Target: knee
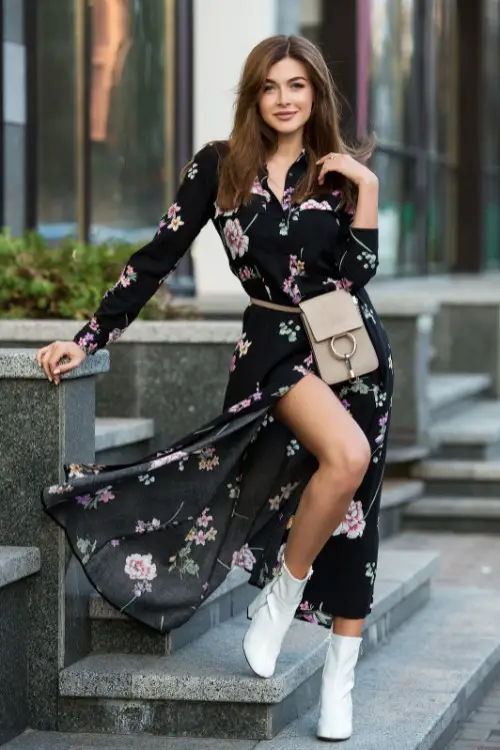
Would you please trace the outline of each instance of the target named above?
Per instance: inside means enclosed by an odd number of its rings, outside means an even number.
[[[341,449],[337,450],[335,456],[330,457],[328,461],[328,469],[331,475],[332,482],[337,489],[341,488],[342,494],[354,494],[362,482],[370,463],[371,457],[371,449],[368,441],[364,436],[360,436],[357,440],[348,445],[344,445]]]

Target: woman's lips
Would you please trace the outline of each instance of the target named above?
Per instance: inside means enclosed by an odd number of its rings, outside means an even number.
[[[296,112],[284,112],[282,113],[276,113],[275,116],[276,117],[281,120],[289,120],[293,117],[295,116]]]

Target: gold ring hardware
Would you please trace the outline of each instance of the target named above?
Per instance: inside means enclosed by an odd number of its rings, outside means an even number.
[[[354,335],[349,332],[345,332],[345,333],[333,336],[330,342],[330,345],[332,352],[337,359],[342,359],[346,361],[353,357],[356,351],[357,347],[357,343]],[[339,353],[335,348],[335,341],[346,336],[351,342],[352,346],[352,350],[348,353],[344,354]]]

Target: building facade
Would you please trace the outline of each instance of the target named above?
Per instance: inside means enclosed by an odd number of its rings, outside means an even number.
[[[500,29],[500,0],[273,0],[24,0],[0,0],[3,47],[1,160],[3,176],[0,201],[1,221],[15,233],[34,227],[54,243],[70,232],[85,241],[125,240],[138,243],[150,237],[175,190],[181,168],[195,150],[208,141],[226,137],[230,131],[234,93],[244,59],[256,42],[273,33],[301,33],[321,45],[344,101],[343,126],[348,138],[358,138],[375,131],[379,144],[372,164],[380,179],[380,278],[500,268]],[[177,271],[172,284],[180,294],[235,294],[240,286],[230,273],[213,227],[206,227]]]

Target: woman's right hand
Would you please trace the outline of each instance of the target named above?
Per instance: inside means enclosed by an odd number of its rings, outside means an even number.
[[[85,360],[87,356],[83,350],[73,341],[56,341],[36,351],[36,358],[38,362],[43,368],[50,382],[54,381],[57,386],[60,381],[60,375],[78,367]],[[68,359],[63,364],[59,364],[62,358]]]

